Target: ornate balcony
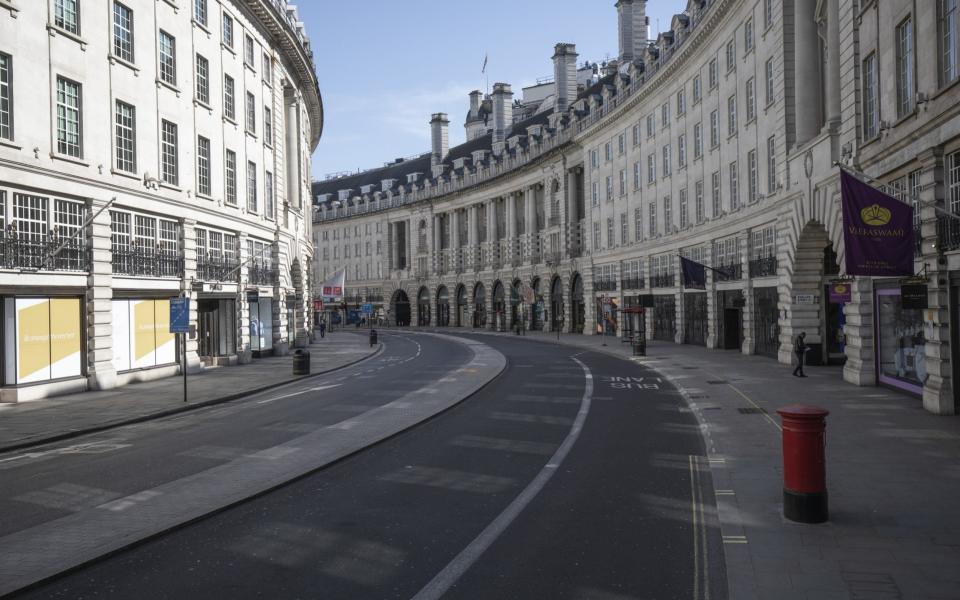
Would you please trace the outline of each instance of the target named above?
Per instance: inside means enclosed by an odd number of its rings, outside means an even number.
[[[180,278],[183,274],[183,258],[177,253],[169,252],[153,248],[132,247],[128,248],[114,248],[112,255],[112,269],[114,274],[168,278]]]
[[[651,288],[667,288],[675,286],[675,278],[674,274],[662,274],[658,275],[651,275],[650,280]]]
[[[764,257],[752,259],[749,264],[749,273],[751,278],[758,277],[765,277],[777,275],[778,262],[776,256],[767,256],[769,257]]]
[[[274,285],[277,279],[277,269],[267,262],[254,260],[248,263],[248,282],[253,285],[260,285],[269,286]]]
[[[594,282],[594,291],[617,291],[617,281],[613,280],[599,280]]]
[[[45,236],[17,235],[14,230],[0,231],[0,268],[9,269],[75,271],[88,271],[90,264],[89,254],[82,239],[73,239],[68,241],[68,238],[59,236],[55,231]],[[52,256],[64,243],[65,245],[56,256]]]
[[[727,265],[720,264],[714,268],[714,276],[716,281],[737,281],[742,279],[742,265],[740,262]]]
[[[240,264],[238,260],[221,256],[207,254],[199,257],[198,255],[196,273],[199,280],[203,281],[234,282],[238,282],[240,274]]]
[[[626,290],[638,290],[645,289],[645,281],[642,277],[640,278],[626,278],[621,280],[621,289]]]

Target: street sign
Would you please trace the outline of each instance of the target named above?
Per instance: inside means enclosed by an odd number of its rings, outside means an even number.
[[[817,296],[813,294],[794,294],[794,304],[816,304]]]
[[[170,298],[169,303],[170,307],[169,330],[170,333],[190,333],[189,314],[189,298]]]
[[[373,305],[369,303],[366,303],[362,305],[362,310],[363,314],[368,315],[372,315],[373,313]]]
[[[901,284],[901,305],[903,309],[928,309],[928,291],[926,285],[908,284]]]

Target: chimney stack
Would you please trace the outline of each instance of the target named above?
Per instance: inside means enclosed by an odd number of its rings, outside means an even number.
[[[566,111],[575,100],[577,95],[577,72],[576,63],[578,55],[574,44],[558,43],[555,47],[555,52],[553,56],[554,68],[554,76],[556,92],[556,112],[561,113]]]
[[[449,151],[449,142],[448,129],[449,121],[446,113],[436,113],[432,115],[430,124],[431,128],[432,151],[431,160],[431,164],[434,168],[440,165],[446,157]]]
[[[505,83],[495,83],[493,87],[493,132],[492,141],[495,145],[498,143],[502,144],[506,139],[506,135],[513,123],[513,93],[510,85]]]
[[[618,10],[619,45],[620,49],[619,58],[619,64],[624,65],[638,59],[648,43],[648,19],[646,15],[646,0],[618,0],[616,6]]]
[[[482,92],[478,90],[475,90],[469,93],[470,99],[470,110],[468,118],[477,118],[479,114],[480,107],[482,95]]]

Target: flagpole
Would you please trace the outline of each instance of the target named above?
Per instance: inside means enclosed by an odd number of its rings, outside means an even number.
[[[884,192],[891,196],[901,195],[909,198],[915,202],[919,207],[932,207],[938,213],[956,220],[960,220],[960,215],[950,212],[935,204],[935,202],[921,199],[918,195],[906,190],[901,190],[897,189],[895,194],[888,192]],[[891,189],[891,184],[870,176],[863,172],[842,164],[838,161],[834,161],[834,165],[869,184],[881,184],[884,188]]]

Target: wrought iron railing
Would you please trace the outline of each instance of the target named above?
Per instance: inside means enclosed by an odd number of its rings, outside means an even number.
[[[112,270],[114,274],[155,277],[176,278],[183,277],[183,259],[180,254],[153,248],[131,247],[129,248],[114,248],[112,254]]]
[[[675,278],[674,274],[659,274],[659,275],[650,275],[650,284],[651,288],[660,288],[675,287]]]
[[[749,265],[749,274],[751,278],[756,277],[764,277],[777,275],[778,260],[776,256],[769,256],[750,260]]]
[[[248,283],[255,285],[273,285],[277,279],[277,270],[269,263],[262,261],[253,260],[248,265]]]
[[[561,253],[558,251],[550,251],[545,253],[544,254],[544,260],[547,265],[555,266],[560,264],[561,258]]]
[[[640,278],[625,278],[621,280],[621,288],[624,290],[645,289],[645,281],[642,277]]]
[[[715,267],[713,271],[716,281],[734,281],[742,279],[742,264],[738,262],[733,264],[725,265],[721,264]]]
[[[960,247],[960,219],[956,219],[951,217],[941,217],[937,217],[937,247],[940,252],[954,250]],[[920,238],[915,231],[915,238]]]
[[[598,280],[594,282],[594,287],[595,291],[617,291],[617,280]]]
[[[77,271],[88,271],[90,264],[89,253],[82,239],[71,239],[54,234],[41,237],[24,235],[20,236],[13,232],[0,230],[0,268],[9,269]],[[64,246],[55,256],[52,254]]]
[[[239,267],[240,265],[239,260],[222,256],[208,254],[198,256],[196,271],[198,280],[205,281],[239,281],[240,271]]]

